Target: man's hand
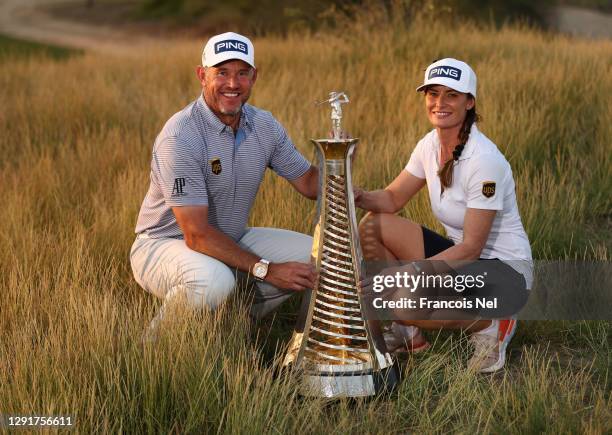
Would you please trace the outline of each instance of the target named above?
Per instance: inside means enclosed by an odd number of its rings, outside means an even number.
[[[315,268],[311,265],[306,263],[292,262],[284,263],[273,263],[269,265],[269,269],[265,281],[273,285],[278,288],[296,291],[301,291],[313,288],[316,280],[316,273]]]

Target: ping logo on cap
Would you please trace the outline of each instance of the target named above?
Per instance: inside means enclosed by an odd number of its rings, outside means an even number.
[[[236,51],[244,53],[246,55],[248,55],[248,48],[247,44],[241,41],[237,40],[226,40],[224,41],[220,41],[215,44],[215,54],[228,51]]]
[[[461,70],[457,68],[450,66],[437,66],[439,67],[432,68],[429,73],[428,80],[436,77],[443,77],[453,79],[459,81],[461,77]]]

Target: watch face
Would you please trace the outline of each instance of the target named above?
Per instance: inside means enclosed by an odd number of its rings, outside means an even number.
[[[267,268],[263,265],[259,264],[255,267],[254,271],[254,275],[258,277],[261,277],[265,275],[267,270]]]

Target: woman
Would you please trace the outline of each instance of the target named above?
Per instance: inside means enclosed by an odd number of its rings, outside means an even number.
[[[424,309],[414,318],[398,316],[385,337],[390,350],[420,351],[429,346],[419,329],[461,329],[470,332],[475,351],[469,365],[482,372],[492,372],[504,367],[506,346],[516,329],[516,320],[511,317],[526,302],[532,282],[531,249],[518,212],[512,174],[509,164],[497,148],[476,126],[476,75],[470,66],[456,59],[446,58],[435,62],[426,69],[424,83],[416,90],[424,93],[427,116],[434,129],[418,142],[405,168],[385,190],[371,191],[355,190],[355,205],[369,212],[360,223],[360,236],[365,258],[369,260],[410,261],[425,259],[442,261],[416,262],[402,268],[414,275],[424,272],[456,276],[466,267],[472,273],[480,272],[499,277],[495,285],[486,285],[499,293],[501,282],[505,311],[467,310],[467,315],[453,315],[446,310]],[[446,230],[447,238],[395,214],[426,184],[433,212]],[[498,316],[505,313],[505,319],[481,320]],[[455,297],[466,295],[455,288]]]

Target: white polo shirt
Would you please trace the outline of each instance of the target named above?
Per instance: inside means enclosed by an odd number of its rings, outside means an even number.
[[[434,129],[418,142],[405,169],[416,177],[426,180],[432,209],[434,214],[444,227],[449,238],[456,244],[463,242],[463,228],[466,208],[497,210],[487,241],[479,257],[487,259],[496,258],[506,262],[525,277],[527,288],[531,288],[533,280],[531,249],[528,238],[521,221],[516,201],[515,188],[511,167],[494,143],[478,130],[477,126],[473,123],[469,138],[462,153],[454,167],[452,186],[442,191],[438,173],[439,169],[440,143],[437,131]]]

